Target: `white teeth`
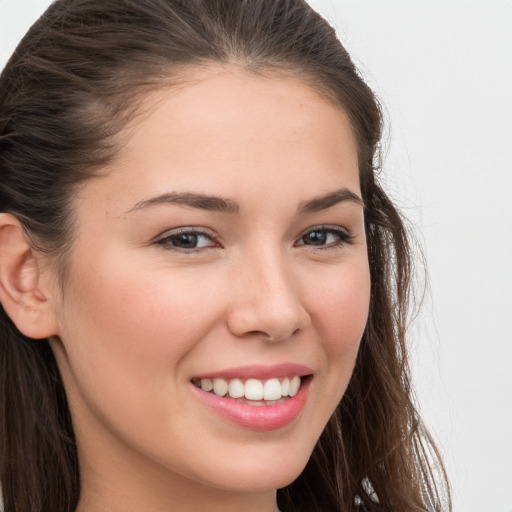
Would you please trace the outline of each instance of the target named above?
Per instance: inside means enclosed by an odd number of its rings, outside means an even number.
[[[289,378],[285,378],[281,384],[282,390],[282,396],[288,396],[289,390],[289,386],[290,382]]]
[[[263,400],[263,386],[262,382],[256,379],[248,379],[245,384],[245,397],[250,400]]]
[[[229,396],[233,398],[240,398],[244,396],[245,390],[244,385],[241,380],[237,379],[233,379],[229,381]]]
[[[214,379],[213,382],[213,389],[214,393],[218,396],[225,396],[228,391],[228,383],[226,380],[222,379]]]
[[[290,397],[292,397],[296,395],[300,387],[301,381],[299,377],[298,376],[294,376],[290,381],[289,389],[288,393]]]
[[[228,381],[222,378],[194,380],[194,383],[199,386],[205,391],[212,392],[216,395],[222,397],[228,395],[232,398],[244,398],[255,403],[250,405],[271,405],[276,402],[296,395],[301,385],[301,377],[295,376],[291,379],[287,377],[281,380],[277,378],[273,378],[263,381],[256,379],[248,379],[245,383],[240,379],[232,379]]]
[[[212,391],[213,389],[213,381],[210,379],[201,379],[201,388],[206,391]]]
[[[267,380],[263,386],[263,400],[279,400],[282,396],[282,388],[281,384],[277,378],[272,378],[274,379]]]

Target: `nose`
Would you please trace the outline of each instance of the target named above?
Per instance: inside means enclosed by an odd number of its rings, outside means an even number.
[[[233,274],[234,291],[233,298],[228,315],[228,326],[231,333],[240,338],[260,337],[268,341],[277,342],[286,340],[304,330],[311,322],[310,316],[302,301],[297,280],[293,279],[289,266],[277,256],[266,257],[262,256],[244,262],[241,269]]]

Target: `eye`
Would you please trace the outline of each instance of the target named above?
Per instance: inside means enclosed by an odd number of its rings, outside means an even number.
[[[298,240],[295,245],[315,246],[323,249],[328,248],[338,247],[346,244],[351,243],[352,237],[347,230],[339,226],[315,226],[306,231]]]
[[[168,232],[161,238],[156,241],[156,244],[164,246],[167,249],[172,249],[186,251],[192,251],[218,247],[219,245],[214,239],[213,235],[206,232],[191,228],[181,228]]]

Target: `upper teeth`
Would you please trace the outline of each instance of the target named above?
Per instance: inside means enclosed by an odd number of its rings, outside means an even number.
[[[240,398],[244,397],[249,400],[278,400],[284,397],[293,397],[298,392],[301,382],[300,376],[293,376],[295,377],[282,379],[274,378],[264,381],[256,379],[248,379],[245,383],[239,379],[226,380],[221,378],[210,379],[206,378],[200,380],[200,387],[206,391],[212,391],[218,396],[224,396],[227,394],[233,398]]]

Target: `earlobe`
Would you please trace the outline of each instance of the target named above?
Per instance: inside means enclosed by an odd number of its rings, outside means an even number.
[[[49,287],[43,285],[40,264],[40,258],[32,248],[29,240],[18,219],[10,214],[0,213],[0,301],[4,309],[21,333],[28,337],[38,339],[46,338],[58,334],[58,324]]]

